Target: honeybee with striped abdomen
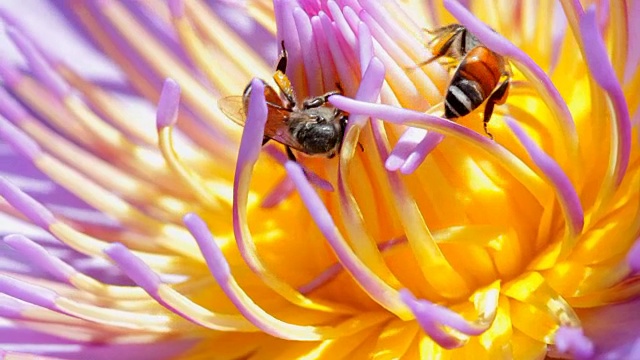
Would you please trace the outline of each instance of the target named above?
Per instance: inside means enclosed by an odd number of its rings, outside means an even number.
[[[445,110],[444,117],[453,120],[466,115],[473,111],[486,101],[483,122],[485,132],[489,137],[494,138],[487,130],[487,125],[491,117],[495,104],[502,104],[506,101],[510,84],[511,74],[510,66],[505,58],[487,48],[472,34],[464,26],[457,24],[452,24],[428,32],[435,37],[428,43],[435,56],[417,65],[422,66],[436,60],[449,67],[455,69],[445,96]]]

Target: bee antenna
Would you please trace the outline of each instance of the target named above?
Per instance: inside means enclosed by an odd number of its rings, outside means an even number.
[[[276,70],[282,72],[284,75],[286,72],[288,55],[285,47],[284,40],[282,40],[281,43],[282,52],[279,59],[276,69]]]

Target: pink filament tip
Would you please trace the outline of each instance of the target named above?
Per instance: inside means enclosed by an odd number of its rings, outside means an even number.
[[[164,82],[158,105],[156,116],[157,128],[159,129],[170,126],[174,126],[178,119],[178,114],[180,102],[180,98],[181,90],[179,84],[171,78],[167,78]]]

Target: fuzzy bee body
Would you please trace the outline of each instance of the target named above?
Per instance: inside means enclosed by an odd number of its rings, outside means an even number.
[[[425,65],[435,60],[441,61],[444,65],[455,69],[445,96],[445,118],[454,120],[470,113],[486,102],[483,121],[485,132],[492,138],[487,129],[487,125],[490,120],[495,104],[503,104],[506,100],[510,83],[511,74],[508,62],[500,55],[487,48],[472,34],[463,25],[451,24],[428,32],[435,37],[429,44],[435,56],[418,65]]]
[[[333,158],[339,151],[342,143],[348,115],[340,110],[328,105],[328,97],[335,94],[340,94],[340,91],[332,91],[319,96],[307,98],[301,104],[297,101],[293,88],[286,74],[287,54],[283,42],[281,55],[273,79],[278,86],[280,93],[264,82],[264,93],[268,111],[264,132],[263,144],[272,139],[284,145],[291,160],[296,160],[291,149],[295,149],[308,155],[318,155]],[[218,104],[221,110],[233,121],[244,126],[246,119],[246,111],[249,106],[250,95],[253,90],[250,83],[245,89],[242,96],[230,96],[219,100]]]
[[[480,106],[497,89],[503,75],[504,59],[500,56],[483,46],[477,46],[467,53],[458,67],[453,76],[449,85],[445,98],[445,118],[454,119],[468,114]],[[494,103],[499,104],[503,103],[507,94],[505,88],[503,96],[497,99],[494,99]]]

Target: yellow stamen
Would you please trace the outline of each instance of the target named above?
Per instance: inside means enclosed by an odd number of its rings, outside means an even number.
[[[72,316],[106,325],[122,328],[136,330],[143,330],[152,332],[167,333],[175,331],[177,323],[184,323],[185,320],[165,315],[151,314],[146,314],[139,312],[128,312],[105,307],[88,305],[63,297],[58,297],[55,302],[57,308],[61,309]]]
[[[144,143],[149,146],[154,146],[157,142],[157,138],[155,133],[151,131],[140,122],[134,121],[121,110],[123,106],[114,99],[110,94],[99,87],[86,80],[66,65],[58,62],[55,66],[56,72],[65,78],[73,88],[77,89],[82,93],[85,100],[89,102],[103,113],[121,129],[127,134]]]
[[[147,32],[128,12],[123,5],[117,2],[102,3],[103,14],[121,35],[123,39],[143,57],[150,68],[163,77],[170,77],[180,84],[185,103],[204,119],[208,121],[213,127],[219,130],[226,136],[233,139],[237,139],[239,132],[237,125],[233,123],[215,106],[210,106],[215,103],[215,99],[207,89],[196,81],[190,73],[175,57],[171,52],[159,43],[157,39]],[[132,33],[136,33],[135,38],[128,35]]]
[[[579,326],[580,322],[577,316],[569,304],[548,285],[545,280],[539,273],[533,272],[529,272],[522,275],[517,279],[505,284],[503,288],[502,293],[510,298],[537,309],[545,313],[556,321],[557,325],[574,326]]]
[[[204,181],[196,174],[186,167],[178,157],[173,146],[172,126],[167,126],[159,129],[159,147],[163,155],[166,162],[173,172],[181,179],[183,183],[189,187],[202,204],[214,210],[219,210],[221,207],[221,201],[226,199],[216,197],[216,192],[211,191],[204,186]]]
[[[272,34],[275,35],[277,31],[276,25],[274,19],[273,2],[269,1],[260,0],[258,1],[250,1],[247,3],[247,7],[249,15]]]
[[[120,68],[126,73],[130,83],[147,98],[156,99],[159,95],[159,90],[155,84],[141,72],[137,70],[131,58],[124,52],[119,49],[115,42],[112,41],[107,32],[101,27],[100,23],[94,20],[90,11],[87,10],[84,2],[78,1],[70,3],[70,7],[82,24],[87,30],[87,32],[101,47],[104,52],[114,61],[118,64]]]
[[[32,78],[25,76],[15,85],[14,90],[19,99],[25,102],[30,108],[34,110],[64,134],[81,144],[87,145],[92,149],[94,144],[92,142],[94,138],[90,132],[80,124],[74,121],[69,121],[74,117],[60,104],[55,100],[51,94]]]
[[[47,168],[42,167],[41,170],[47,173],[63,161],[73,166],[80,172],[87,175],[92,181],[101,186],[119,194],[124,199],[132,203],[147,206],[153,203],[153,208],[163,211],[162,217],[168,220],[176,222],[182,221],[176,214],[177,210],[187,211],[188,207],[183,201],[167,196],[164,191],[159,190],[152,184],[136,178],[87,153],[87,152],[53,133],[34,120],[30,118],[23,120],[23,130],[46,149],[53,152],[61,160],[52,164]]]
[[[350,243],[356,256],[361,259],[366,266],[383,281],[393,288],[400,289],[400,283],[389,269],[375,243],[366,230],[362,214],[348,183],[350,164],[354,158],[356,145],[360,136],[360,126],[353,125],[345,136],[342,147],[339,165],[338,180],[339,184],[338,189],[340,195],[339,202],[344,224],[349,235]],[[371,156],[368,151],[366,156]],[[370,143],[367,147],[374,144]]]
[[[235,63],[227,64],[218,60],[219,54],[215,54],[206,48],[201,39],[201,35],[197,34],[186,16],[173,18],[173,23],[183,44],[191,57],[195,62],[204,72],[208,79],[221,93],[226,95],[237,94],[241,92],[237,79],[244,77],[251,77],[246,73],[239,72]],[[220,67],[224,67],[224,71],[220,71]]]
[[[94,257],[107,259],[107,256],[102,252],[108,243],[96,238],[87,235],[76,230],[64,223],[57,221],[49,226],[48,230],[55,236],[71,248],[89,256]],[[144,260],[144,262],[157,271],[165,273],[183,273],[197,270],[193,268],[193,263],[179,257],[153,254],[132,250],[137,256]]]
[[[426,281],[434,287],[440,295],[449,298],[456,298],[468,293],[469,289],[464,281],[445,258],[427,226],[421,213],[406,187],[397,172],[389,172],[388,177],[393,196],[393,204],[401,222],[410,245]],[[382,134],[383,129],[380,123],[372,123]],[[385,144],[388,153],[389,145]],[[439,274],[437,277],[432,274]]]
[[[628,59],[628,40],[627,38],[629,25],[627,22],[627,17],[628,7],[632,5],[630,1],[614,1],[609,4],[610,8],[610,15],[608,23],[611,28],[607,43],[610,47],[612,65],[616,73],[617,78],[620,83],[623,83],[626,66]]]
[[[200,325],[214,330],[225,331],[254,332],[259,330],[244,317],[241,315],[232,315],[215,313],[195,303],[177,291],[165,284],[161,284],[158,288],[158,296],[172,306],[179,309],[184,312],[186,316],[194,320]]]
[[[412,344],[415,336],[421,331],[416,321],[407,322],[396,319],[388,323],[379,335],[374,348],[371,353],[373,355],[372,359],[380,360],[387,359],[398,359],[402,357]]]
[[[235,63],[247,77],[253,77],[268,78],[272,71],[270,67],[265,62],[237,33],[233,31],[209,8],[204,6],[201,2],[185,1],[185,10],[208,41],[211,42],[210,47],[217,52],[221,50],[228,58],[236,59]],[[237,83],[237,78],[231,82]],[[219,74],[225,71],[218,71]],[[239,58],[238,54],[243,54]]]

